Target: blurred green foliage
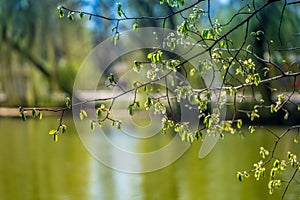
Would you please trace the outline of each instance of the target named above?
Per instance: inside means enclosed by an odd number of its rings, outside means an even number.
[[[71,94],[73,82],[76,72],[84,58],[92,47],[91,36],[83,23],[79,23],[75,26],[66,19],[61,21],[57,14],[55,1],[45,0],[41,1],[27,0],[1,0],[0,7],[0,53],[1,57],[0,62],[0,93],[5,94],[0,105],[48,105],[64,99],[64,93]],[[75,8],[79,8],[83,4],[66,1],[62,1],[66,4]]]

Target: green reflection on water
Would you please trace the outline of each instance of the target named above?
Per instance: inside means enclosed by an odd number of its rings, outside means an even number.
[[[210,200],[226,200],[275,199],[279,198],[280,193],[276,193],[270,196],[266,185],[267,178],[262,182],[258,182],[252,179],[239,183],[235,177],[237,170],[249,169],[254,161],[259,161],[258,150],[260,146],[270,147],[272,140],[271,136],[262,132],[246,137],[245,141],[238,136],[226,136],[225,140],[220,141],[211,154],[204,159],[198,160],[198,153],[200,144],[194,143],[181,158],[171,165],[161,170],[144,174],[129,174],[113,170],[103,165],[89,155],[81,143],[70,118],[65,120],[69,128],[66,134],[60,137],[58,143],[54,143],[51,137],[47,134],[50,129],[57,126],[57,118],[46,118],[41,121],[29,120],[25,123],[18,119],[10,119],[0,118],[0,134],[1,138],[0,145],[0,171],[1,175],[0,186],[0,199],[13,200],[66,199],[79,200],[86,199],[90,200],[97,199],[109,200],[118,199],[175,199],[188,200],[193,199]],[[147,143],[143,142],[134,146],[141,152],[161,145],[154,140]],[[294,193],[295,189],[291,188],[292,194],[286,199],[295,199]],[[281,148],[287,150],[290,145],[283,143]],[[114,129],[109,129],[112,134],[121,135]]]

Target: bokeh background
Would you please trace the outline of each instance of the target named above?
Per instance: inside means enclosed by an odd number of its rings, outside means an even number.
[[[105,0],[80,1],[32,0],[0,0],[0,139],[0,199],[11,200],[30,200],[105,199],[174,199],[187,200],[191,199],[218,200],[278,199],[281,191],[269,196],[266,179],[260,182],[250,179],[242,183],[237,181],[236,171],[252,168],[252,163],[259,159],[259,146],[272,147],[275,138],[261,130],[254,135],[229,136],[218,144],[209,157],[199,160],[197,156],[201,143],[194,144],[178,161],[168,167],[158,171],[144,174],[129,174],[113,170],[100,163],[90,155],[82,144],[76,132],[71,116],[66,116],[65,120],[69,131],[55,144],[47,132],[57,126],[57,116],[47,116],[42,121],[30,120],[23,122],[18,118],[17,108],[21,105],[27,107],[52,106],[56,107],[64,105],[65,96],[72,96],[73,82],[82,62],[92,49],[104,40],[113,35],[112,28],[116,25],[114,21],[103,20],[93,17],[90,21],[86,15],[81,21],[78,15],[73,22],[66,17],[60,18],[56,8],[59,4],[72,9],[96,13],[110,17],[117,17],[117,1]],[[278,40],[277,31],[282,5],[277,4],[263,11],[260,16],[250,24],[250,30],[255,31],[261,29],[274,37],[274,48],[285,48],[300,45],[299,6],[287,8],[281,32],[283,45]],[[129,16],[164,16],[172,12],[166,5],[159,5],[159,1],[141,0],[120,1],[124,12]],[[222,23],[227,21],[247,2],[230,0],[211,0],[213,22],[216,18]],[[276,52],[273,59],[279,61],[284,58],[291,63],[300,61],[299,50]],[[293,83],[287,78],[272,84],[281,91],[289,91]],[[299,184],[293,183],[288,192],[287,199],[299,199]],[[139,27],[162,27],[162,21],[146,20],[139,22]],[[182,20],[178,15],[167,20],[166,27],[174,30]],[[290,142],[293,138],[289,137],[281,143],[283,149],[299,150],[298,146]],[[144,151],[152,145],[159,145],[159,139],[155,143],[144,145],[130,144],[139,151]],[[239,45],[243,40],[244,35],[237,31],[230,36]],[[262,57],[267,56],[265,46],[258,43],[256,53]],[[120,31],[132,28],[133,20],[120,23]],[[274,124],[268,128],[276,131],[283,131],[285,127]],[[112,128],[107,128],[108,133],[115,137],[120,133]],[[263,89],[261,94],[272,101],[272,94]],[[208,20],[204,18],[201,23],[204,28],[209,25]],[[200,5],[205,9],[207,5],[204,1]],[[238,23],[242,15],[232,23]],[[132,68],[132,62],[124,67]],[[297,64],[293,70],[300,70]],[[5,108],[16,108],[16,112],[13,110]],[[295,85],[300,88],[300,82]]]

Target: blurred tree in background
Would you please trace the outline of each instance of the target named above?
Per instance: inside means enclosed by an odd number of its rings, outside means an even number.
[[[48,105],[59,100],[64,99],[64,93],[71,94],[72,90],[73,82],[76,72],[82,61],[91,48],[92,43],[92,39],[84,24],[79,24],[75,26],[68,20],[59,20],[56,9],[57,2],[49,0],[42,1],[26,0],[1,0],[0,13],[0,35],[0,53],[1,57],[0,62],[0,93],[5,94],[5,99],[2,99],[1,105],[16,105],[20,104],[29,105]],[[71,3],[63,2],[75,8],[79,8],[84,3]]]

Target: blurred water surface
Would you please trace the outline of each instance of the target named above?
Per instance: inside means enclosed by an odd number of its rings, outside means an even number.
[[[89,154],[82,144],[76,132],[71,118],[67,118],[68,131],[55,143],[48,134],[49,130],[57,126],[57,118],[48,117],[41,121],[31,120],[23,123],[20,119],[6,118],[0,118],[0,171],[1,175],[0,184],[0,199],[7,200],[83,200],[90,200],[99,199],[103,200],[146,199],[172,199],[189,200],[193,199],[210,200],[228,200],[279,199],[279,192],[269,196],[267,187],[268,177],[261,182],[250,179],[240,183],[236,177],[236,172],[240,170],[249,169],[255,161],[259,160],[258,150],[259,146],[272,146],[272,137],[262,132],[258,132],[243,139],[239,136],[227,136],[217,144],[216,148],[204,159],[198,159],[198,152],[201,143],[194,143],[181,158],[168,167],[154,172],[142,174],[131,174],[117,171],[104,166]],[[139,151],[157,146],[154,141],[133,146]],[[122,133],[113,128],[108,128],[109,133],[116,137]],[[288,199],[296,199],[296,193],[292,187]],[[121,137],[122,143],[126,143],[125,137]],[[160,134],[158,137],[168,137]]]

